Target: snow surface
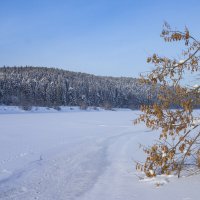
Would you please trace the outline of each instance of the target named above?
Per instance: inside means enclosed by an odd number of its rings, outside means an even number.
[[[178,179],[172,176],[162,176],[151,179],[141,179],[142,174],[135,171],[135,166],[134,161],[141,161],[144,157],[143,151],[139,148],[139,144],[150,144],[153,140],[157,138],[157,133],[150,131],[141,125],[133,126],[132,120],[136,118],[139,113],[138,111],[128,111],[123,110],[113,111],[91,112],[81,111],[77,109],[77,112],[64,112],[36,113],[28,112],[9,114],[0,114],[0,199],[7,200],[31,200],[35,199],[46,200],[130,200],[134,199],[141,200],[151,199],[158,200],[162,199],[183,200],[199,199],[199,175]],[[4,107],[10,113],[16,112],[16,108],[9,108]]]

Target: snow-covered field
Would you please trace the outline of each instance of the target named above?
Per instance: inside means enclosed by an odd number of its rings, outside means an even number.
[[[7,200],[33,200],[35,199],[46,200],[130,200],[134,199],[141,200],[151,199],[158,200],[185,200],[200,199],[199,188],[200,175],[178,179],[175,177],[159,177],[155,179],[146,179],[140,180],[138,172],[135,171],[135,165],[133,161],[142,160],[144,156],[142,150],[138,148],[140,143],[145,144],[151,143],[157,137],[157,133],[149,131],[143,125],[133,126],[132,121],[137,117],[138,111],[123,110],[113,111],[95,111],[91,112],[75,110],[78,112],[44,112],[20,112],[16,113],[16,109],[3,107],[0,116],[0,199]],[[156,183],[163,185],[157,188]]]

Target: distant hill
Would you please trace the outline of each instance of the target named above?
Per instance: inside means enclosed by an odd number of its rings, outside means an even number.
[[[0,104],[26,106],[59,106],[63,105],[87,107],[88,106],[101,106],[107,108],[115,107],[128,108],[137,108],[142,104],[150,103],[148,99],[150,93],[151,87],[147,85],[140,85],[139,79],[123,77],[115,78],[116,77],[97,76],[84,73],[73,72],[54,68],[35,67],[26,67],[0,67]]]

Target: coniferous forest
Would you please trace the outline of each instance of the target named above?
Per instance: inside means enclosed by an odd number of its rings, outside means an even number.
[[[139,81],[139,79],[123,77],[115,78],[117,77],[111,77],[97,76],[84,73],[74,72],[51,68],[25,66],[27,67],[0,67],[0,104],[8,105],[29,106],[49,106],[47,107],[64,105],[73,106],[80,106],[84,107],[89,106],[100,106],[106,108],[118,107],[136,109],[141,105],[150,103],[149,97],[151,93],[151,87],[148,85],[142,85]]]

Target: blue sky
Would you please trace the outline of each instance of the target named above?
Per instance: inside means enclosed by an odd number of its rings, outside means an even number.
[[[153,69],[146,62],[146,58],[155,52],[163,55],[175,57],[179,55],[179,47],[164,43],[159,36],[162,29],[163,22],[167,20],[172,26],[182,30],[186,24],[195,37],[200,38],[200,1],[198,0],[173,0],[162,1],[152,0],[66,0],[0,0],[0,66],[6,65],[13,66],[29,65],[61,68],[69,70],[97,74],[95,75],[125,76],[138,77],[139,73]]]

